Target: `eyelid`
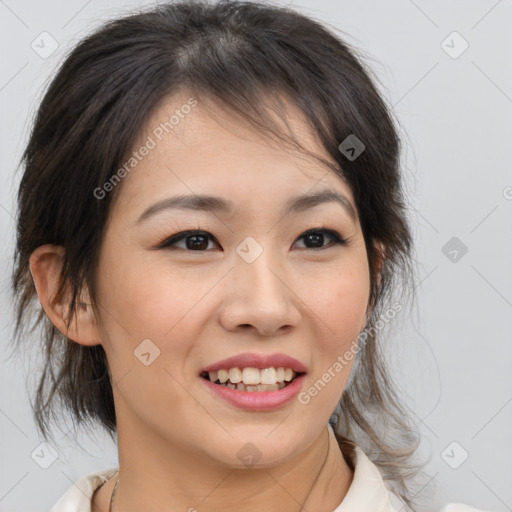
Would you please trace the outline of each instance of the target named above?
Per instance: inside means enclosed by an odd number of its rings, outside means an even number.
[[[330,247],[334,245],[346,245],[351,237],[343,237],[335,230],[324,227],[319,227],[317,228],[312,228],[307,230],[300,235],[297,240],[311,234],[322,233],[326,233],[330,238],[334,240],[334,244],[328,244],[319,248],[306,248],[306,250],[310,250],[317,251]]]
[[[165,239],[157,245],[157,248],[166,249],[175,249],[172,245],[192,236],[203,236],[214,241],[219,245],[220,245],[214,236],[209,233],[209,232],[197,229],[193,230],[186,230],[175,234]],[[206,251],[193,251],[185,249],[181,249],[189,252],[208,252]],[[175,248],[180,249],[182,248]]]
[[[207,252],[210,250],[198,250],[196,251],[174,247],[172,245],[192,236],[203,236],[213,241],[220,246],[220,245],[216,238],[208,232],[200,229],[196,229],[194,230],[185,230],[165,239],[157,245],[156,249],[182,250],[188,252]],[[320,226],[320,227],[311,228],[301,233],[301,235],[295,240],[299,240],[311,234],[324,233],[333,240],[333,243],[317,248],[304,248],[302,249],[316,252],[338,245],[347,245],[351,237],[343,237],[335,230]]]

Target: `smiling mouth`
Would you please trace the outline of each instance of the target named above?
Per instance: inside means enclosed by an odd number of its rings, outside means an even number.
[[[235,368],[210,372],[203,371],[199,376],[217,385],[239,391],[252,392],[257,392],[278,391],[288,386],[298,377],[306,372],[296,372],[288,368],[278,367],[280,368],[267,368],[262,370],[255,368],[245,368],[243,369]]]

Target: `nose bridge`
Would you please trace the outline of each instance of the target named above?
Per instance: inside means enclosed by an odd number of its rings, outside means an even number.
[[[247,237],[237,246],[231,280],[223,310],[222,319],[226,328],[233,329],[241,325],[250,325],[256,328],[260,334],[267,335],[274,334],[281,326],[297,325],[300,316],[298,310],[295,306],[291,289],[286,282],[285,267],[281,263],[277,255],[279,251],[274,251],[269,247],[265,247],[252,237]]]
[[[285,299],[282,280],[278,276],[282,267],[268,243],[265,247],[253,237],[246,237],[239,245],[236,249],[237,256],[235,259],[235,266],[234,270],[236,275],[237,285],[242,284],[242,287],[247,287],[251,292],[252,297],[263,295],[262,299],[264,299],[268,302],[273,300],[280,296],[281,301]]]

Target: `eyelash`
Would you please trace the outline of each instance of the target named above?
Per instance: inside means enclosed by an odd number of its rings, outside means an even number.
[[[195,236],[203,236],[215,241],[216,242],[215,238],[207,232],[199,230],[191,230],[187,231],[181,232],[166,239],[157,246],[160,249],[183,250],[189,252],[207,252],[207,250],[195,250],[173,247],[173,245],[182,240]],[[338,232],[330,229],[320,228],[315,228],[306,231],[297,239],[300,239],[312,235],[324,234],[325,233],[332,238],[334,242],[323,246],[319,248],[302,248],[305,250],[312,250],[314,251],[323,250],[334,245],[347,245],[350,238],[342,238]]]

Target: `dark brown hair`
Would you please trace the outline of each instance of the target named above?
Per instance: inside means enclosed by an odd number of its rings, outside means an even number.
[[[48,439],[50,419],[57,419],[57,412],[67,410],[78,423],[99,423],[114,437],[116,420],[110,376],[103,346],[83,346],[66,338],[49,320],[40,306],[29,267],[29,256],[40,245],[51,243],[65,247],[60,293],[70,289],[69,322],[76,310],[80,289],[86,285],[96,308],[95,273],[106,220],[122,183],[100,199],[92,192],[106,183],[122,165],[151,114],[167,96],[186,89],[198,101],[209,99],[285,144],[293,139],[277,129],[268,105],[279,106],[283,96],[304,113],[324,147],[338,165],[329,167],[351,186],[365,240],[371,277],[370,307],[367,335],[360,345],[350,379],[331,421],[340,444],[348,439],[360,445],[376,463],[397,494],[410,504],[406,481],[414,472],[409,462],[418,444],[384,363],[375,328],[397,290],[405,290],[414,281],[412,238],[407,218],[400,168],[400,142],[397,124],[357,51],[324,25],[293,10],[260,3],[227,0],[216,3],[188,1],[165,4],[105,23],[70,52],[49,86],[40,105],[21,163],[24,168],[18,192],[17,241],[12,282],[16,305],[16,340],[26,339],[31,318],[41,330],[40,341],[45,360],[32,406],[39,431]],[[356,159],[350,159],[338,147],[349,135],[355,135],[366,147]],[[378,281],[379,249],[374,245],[378,240],[385,246],[385,258]],[[293,140],[294,147],[301,148],[300,142]]]

